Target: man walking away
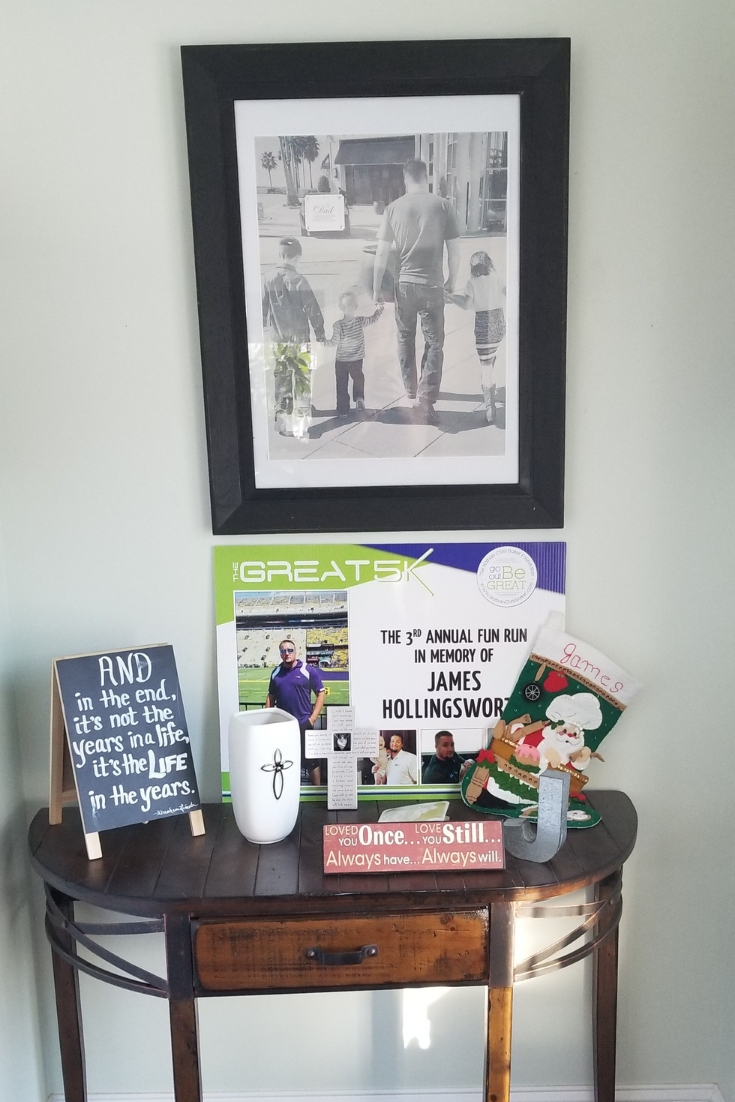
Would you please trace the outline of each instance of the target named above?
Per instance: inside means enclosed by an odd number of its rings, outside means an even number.
[[[444,290],[450,293],[454,290],[460,262],[459,226],[450,202],[430,192],[426,164],[420,160],[411,160],[403,167],[406,193],[387,207],[379,230],[374,273],[374,301],[380,302],[380,291],[392,244],[395,243],[398,255],[398,276],[395,293],[395,309],[399,362],[407,396],[415,400],[414,407],[418,419],[425,423],[437,424],[439,420],[434,408],[439,393],[442,375],[444,335]],[[416,365],[416,326],[419,317],[426,348],[419,378]],[[444,248],[446,243],[448,278],[445,285],[443,271]]]

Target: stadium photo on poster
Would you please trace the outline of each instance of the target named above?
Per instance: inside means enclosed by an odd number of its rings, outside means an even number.
[[[264,707],[266,701],[271,673],[281,662],[279,644],[287,634],[296,644],[298,657],[307,665],[315,667],[321,671],[326,691],[325,704],[347,705],[349,700],[347,591],[320,593],[273,592],[235,592],[235,601],[238,665],[239,710]]]
[[[277,705],[292,711],[292,697],[287,684],[284,695],[280,690],[279,680],[284,664],[292,665],[292,677],[298,677],[303,669],[309,677],[300,676],[302,702],[310,712],[323,690],[323,706],[310,728],[320,729],[326,726],[326,709],[331,705],[346,705],[349,701],[349,679],[347,593],[343,590],[323,592],[243,591],[234,593],[238,676],[238,706],[241,711]],[[323,784],[326,778],[326,762],[305,760],[302,747],[302,785]]]

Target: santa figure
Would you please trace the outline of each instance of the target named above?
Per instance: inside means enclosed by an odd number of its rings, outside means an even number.
[[[540,773],[549,768],[557,768],[562,765],[584,770],[593,755],[589,748],[585,746],[584,731],[597,729],[602,723],[603,719],[598,698],[593,693],[582,692],[574,694],[562,694],[552,701],[546,711],[548,722],[541,729],[519,739],[514,755],[519,762],[537,766]]]

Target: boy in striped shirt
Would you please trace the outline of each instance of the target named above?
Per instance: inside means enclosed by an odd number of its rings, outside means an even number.
[[[352,379],[353,398],[358,411],[364,411],[364,380],[363,365],[365,350],[364,328],[376,322],[383,313],[384,307],[382,302],[371,316],[356,315],[357,297],[353,292],[349,291],[342,294],[339,299],[339,305],[344,316],[334,324],[331,339],[323,342],[330,346],[336,346],[335,368],[337,417],[347,417],[350,411],[350,400],[347,382]]]

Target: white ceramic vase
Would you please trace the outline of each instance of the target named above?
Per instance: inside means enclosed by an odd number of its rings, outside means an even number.
[[[229,727],[229,767],[232,804],[238,828],[248,841],[260,844],[276,843],[287,837],[294,828],[299,810],[301,761],[299,724],[293,716],[278,707],[240,712],[231,717]]]

